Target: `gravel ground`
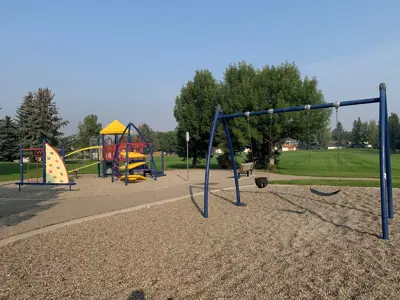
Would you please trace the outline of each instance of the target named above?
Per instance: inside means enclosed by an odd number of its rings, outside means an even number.
[[[286,187],[272,186],[262,190],[250,188],[242,191],[242,200],[247,204],[244,208],[232,205],[234,191],[215,192],[210,198],[210,218],[204,220],[194,202],[202,209],[202,197],[185,200],[71,226],[4,246],[0,250],[1,271],[0,276],[0,299],[216,299],[398,299],[400,288],[400,228],[397,213],[390,225],[390,241],[384,241],[377,236],[380,232],[380,213],[379,190],[371,188],[342,188],[342,193],[329,197],[315,196],[305,187]],[[399,190],[394,190],[394,200],[400,195]]]

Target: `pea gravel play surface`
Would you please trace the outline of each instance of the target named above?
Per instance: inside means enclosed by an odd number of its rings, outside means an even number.
[[[56,231],[32,237],[1,247],[0,299],[362,299],[397,299],[400,289],[399,221],[397,213],[391,224],[390,241],[380,240],[380,218],[379,189],[369,188],[343,188],[343,192],[331,197],[323,197],[312,194],[307,187],[272,186],[265,189],[248,188],[242,191],[242,200],[248,205],[240,208],[232,204],[235,198],[233,191],[214,192],[210,197],[210,219],[205,219],[201,216],[202,196],[83,223],[62,228]],[[394,200],[398,199],[399,191],[394,189]]]

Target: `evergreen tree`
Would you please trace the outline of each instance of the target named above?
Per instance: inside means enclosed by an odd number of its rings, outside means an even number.
[[[58,146],[60,139],[63,135],[61,128],[67,125],[69,121],[65,121],[59,116],[54,97],[55,95],[47,88],[39,88],[37,92],[33,93],[30,92],[24,99],[23,102],[17,111],[17,120],[19,128],[19,136],[21,141],[24,145],[24,147],[41,147],[42,140],[45,139],[54,146]]]
[[[16,112],[16,118],[18,129],[18,134],[19,142],[23,144],[25,147],[29,147],[31,142],[29,138],[33,128],[31,120],[33,116],[34,112],[33,104],[34,100],[34,96],[32,92],[29,92],[24,98],[22,103]]]
[[[336,127],[332,132],[332,139],[338,143],[339,145],[343,145],[344,143],[344,135],[345,131],[343,126],[341,122],[339,121],[336,126]]]
[[[391,114],[388,119],[389,138],[390,142],[390,149],[394,152],[399,148],[400,132],[400,123],[399,116],[395,113],[391,113]]]
[[[363,142],[363,125],[361,120],[359,116],[358,119],[353,121],[352,136],[352,142],[355,147],[359,147],[362,146]]]
[[[10,116],[6,116],[0,120],[0,161],[6,161],[10,162],[18,158],[18,133],[17,126],[16,122],[12,120]]]

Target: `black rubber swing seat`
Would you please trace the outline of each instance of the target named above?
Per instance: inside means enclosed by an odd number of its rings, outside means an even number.
[[[255,180],[255,182],[258,188],[264,188],[268,185],[268,181],[267,177],[256,177]]]
[[[310,188],[310,191],[315,194],[321,196],[332,196],[337,194],[341,192],[341,189],[331,192],[324,192],[316,190],[317,189]]]

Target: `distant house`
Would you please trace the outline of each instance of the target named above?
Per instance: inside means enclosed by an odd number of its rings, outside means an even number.
[[[281,146],[282,152],[289,151],[296,151],[299,145],[299,142],[295,140],[291,139],[287,139]]]
[[[222,154],[223,153],[222,149],[218,148],[214,148],[214,153],[217,154]]]
[[[344,147],[343,145],[339,145],[334,141],[328,141],[327,144],[327,148],[328,150],[339,149],[343,149]]]

